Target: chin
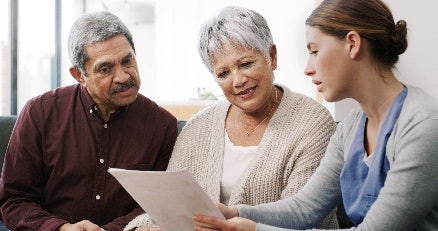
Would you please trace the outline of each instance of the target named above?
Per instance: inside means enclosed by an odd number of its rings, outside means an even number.
[[[331,94],[327,92],[322,92],[322,95],[325,101],[330,102],[334,102],[339,101],[336,96]]]
[[[126,106],[131,104],[136,100],[137,96],[137,95],[133,96],[132,96],[128,98],[120,100],[117,103],[117,105],[122,106]]]
[[[329,96],[323,95],[323,99],[324,97],[325,101],[330,102],[337,102],[342,100],[346,98],[347,97],[343,97],[335,95],[327,95]]]

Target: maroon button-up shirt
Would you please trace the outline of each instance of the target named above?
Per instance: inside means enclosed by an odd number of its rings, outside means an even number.
[[[143,212],[132,198],[106,170],[110,167],[139,170],[165,170],[167,166],[177,135],[177,122],[174,116],[147,98],[139,94],[134,103],[112,114],[108,122],[102,120],[94,103],[84,87],[78,85],[73,85],[51,91],[29,101],[18,117],[6,154],[0,185],[1,220],[12,230],[54,230],[66,222],[73,223],[86,219],[108,230],[121,230],[133,218]]]

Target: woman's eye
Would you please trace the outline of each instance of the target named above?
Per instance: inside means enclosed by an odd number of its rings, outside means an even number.
[[[226,71],[222,71],[224,72],[221,72],[217,74],[217,78],[222,78],[227,77],[225,76],[229,73]]]
[[[240,65],[243,67],[248,67],[253,66],[251,65],[255,62],[245,62]]]
[[[310,55],[317,55],[318,51],[316,50],[312,51],[310,51]]]

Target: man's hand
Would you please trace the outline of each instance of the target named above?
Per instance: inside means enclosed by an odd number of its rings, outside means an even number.
[[[57,229],[57,231],[101,231],[101,228],[97,225],[87,220],[85,220],[72,224],[68,223],[64,224]]]

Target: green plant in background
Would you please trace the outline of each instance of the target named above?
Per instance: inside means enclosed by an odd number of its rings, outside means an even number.
[[[200,88],[198,88],[198,95],[201,100],[217,100],[217,98],[212,89]]]

